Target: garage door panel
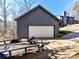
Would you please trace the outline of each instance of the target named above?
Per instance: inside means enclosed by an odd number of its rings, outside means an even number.
[[[29,37],[33,37],[31,36],[38,37],[54,37],[54,26],[29,26]]]

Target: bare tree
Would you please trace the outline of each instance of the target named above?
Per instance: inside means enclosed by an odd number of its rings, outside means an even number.
[[[20,12],[23,13],[27,12],[31,9],[34,4],[35,4],[36,0],[26,0],[18,1],[16,0],[17,4],[20,8]]]
[[[16,24],[15,20],[16,16],[16,11],[13,11],[12,14],[12,25],[11,34],[13,39],[15,39],[17,35],[16,34]]]
[[[72,15],[75,16],[75,19],[79,19],[79,0],[76,0],[76,1],[73,5],[68,8],[67,12]]]
[[[4,33],[6,33],[7,27],[7,19],[10,14],[13,10],[13,7],[12,9],[10,5],[7,1],[9,0],[0,0],[0,15],[3,19],[4,23]],[[5,34],[4,35],[5,37]]]

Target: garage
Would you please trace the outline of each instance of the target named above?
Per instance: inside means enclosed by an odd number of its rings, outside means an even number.
[[[18,21],[17,22],[17,38],[27,38],[28,39],[34,36],[34,37],[38,39],[41,38],[48,38],[46,39],[51,38],[51,39],[54,38],[58,37],[59,33],[59,19],[47,10],[43,7],[39,5],[38,6],[28,12],[27,12],[14,20]]]
[[[29,38],[34,37],[32,36],[39,38],[40,37],[44,38],[45,37],[54,37],[54,26],[29,26]]]

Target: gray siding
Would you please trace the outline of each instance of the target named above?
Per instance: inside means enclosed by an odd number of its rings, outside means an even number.
[[[27,37],[28,39],[28,26],[32,25],[33,26],[53,26],[51,25],[55,26],[55,37],[59,36],[58,35],[59,29],[59,22],[54,18],[40,8],[37,9],[26,15],[25,15],[18,20],[17,21],[17,37],[19,38],[23,37]]]

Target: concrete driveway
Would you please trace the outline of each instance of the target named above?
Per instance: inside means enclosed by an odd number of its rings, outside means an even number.
[[[63,38],[67,38],[70,39],[79,37],[79,30],[75,31],[73,33],[69,33],[69,34],[63,36]]]

